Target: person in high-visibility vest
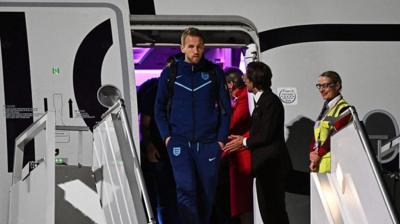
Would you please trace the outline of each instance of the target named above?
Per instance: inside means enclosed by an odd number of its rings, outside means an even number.
[[[318,84],[317,82],[316,86],[325,102],[323,108],[314,125],[314,136],[313,141],[310,147],[310,163],[309,167],[312,172],[316,172],[323,173],[330,172],[330,160],[331,156],[330,149],[330,136],[335,127],[333,123],[340,115],[343,112],[350,106],[343,98],[341,94],[342,85],[342,81],[338,73],[333,71],[326,71],[319,76]],[[344,121],[340,122],[344,124],[348,122],[348,118]]]

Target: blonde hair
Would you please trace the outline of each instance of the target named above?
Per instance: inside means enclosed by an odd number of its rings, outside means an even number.
[[[185,40],[187,36],[192,36],[199,37],[203,43],[204,41],[204,37],[200,30],[196,28],[192,27],[189,27],[187,28],[182,32],[181,37],[181,45],[184,45]]]

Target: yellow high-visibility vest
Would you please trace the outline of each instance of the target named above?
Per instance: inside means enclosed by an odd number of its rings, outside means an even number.
[[[350,105],[342,98],[331,108],[330,109],[327,114],[319,123],[314,129],[315,144],[316,143],[317,144],[317,148],[325,143],[332,131],[333,127],[333,123],[338,116],[339,118],[340,112],[344,107],[348,107]],[[331,156],[330,152],[329,152],[322,156],[320,160],[317,172],[322,173],[330,172],[330,160]]]

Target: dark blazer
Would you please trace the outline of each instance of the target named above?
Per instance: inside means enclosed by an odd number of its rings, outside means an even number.
[[[279,98],[269,89],[263,92],[255,106],[252,116],[252,119],[250,131],[250,136],[247,138],[246,143],[247,147],[252,151],[252,172],[255,177],[260,172],[286,173],[291,169],[291,163],[284,137],[284,108]]]

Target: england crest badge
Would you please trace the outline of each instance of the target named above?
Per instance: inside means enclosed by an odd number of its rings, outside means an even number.
[[[201,72],[201,76],[203,80],[208,80],[209,78],[209,74],[206,72]]]
[[[175,156],[179,156],[181,152],[181,148],[179,147],[173,147],[173,155]]]

